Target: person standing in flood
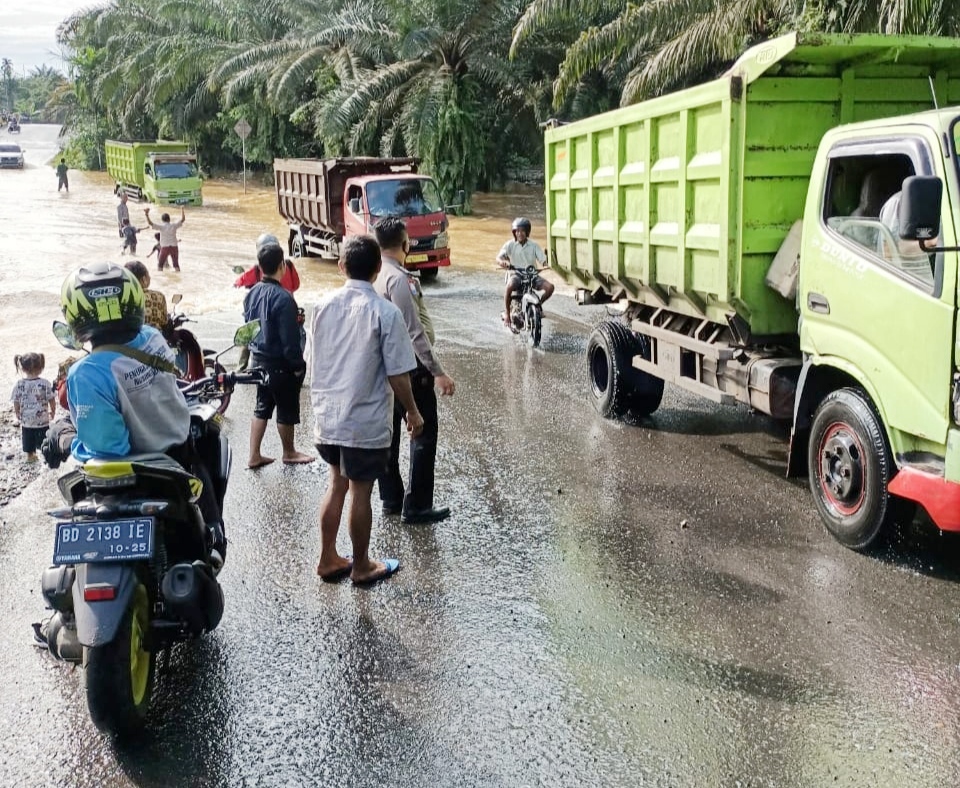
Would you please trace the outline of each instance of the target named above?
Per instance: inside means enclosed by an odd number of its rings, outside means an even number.
[[[177,231],[185,223],[185,211],[181,207],[181,219],[177,222],[171,222],[169,214],[164,212],[161,216],[161,224],[155,224],[150,218],[150,207],[144,209],[147,221],[150,227],[159,231],[160,239],[160,249],[158,257],[158,270],[163,270],[168,259],[170,260],[175,271],[180,271]]]
[[[124,236],[123,228],[125,219],[129,223],[129,209],[127,204],[128,198],[126,191],[120,191],[120,201],[117,206],[117,216],[119,233],[120,237]]]
[[[408,373],[416,367],[416,356],[398,307],[378,296],[372,284],[381,268],[381,251],[374,238],[362,235],[348,238],[342,248],[339,269],[348,278],[342,287],[324,296],[314,308],[311,324],[311,392],[318,452],[328,467],[328,484],[319,511],[321,551],[316,573],[327,582],[349,575],[355,585],[368,584],[391,577],[400,567],[398,558],[372,559],[368,552],[372,525],[371,496],[374,483],[384,473],[389,455],[394,397],[398,398],[407,413],[407,430],[414,439],[424,427],[412,393]],[[350,496],[348,523],[352,546],[352,559],[338,554],[336,543],[348,492]]]
[[[69,191],[68,176],[67,177],[68,168],[63,157],[60,161],[56,168],[56,173],[58,180],[58,192],[65,188],[68,193]]]
[[[244,298],[244,321],[260,320],[261,331],[250,344],[250,362],[252,367],[263,368],[268,372],[267,382],[257,386],[257,393],[250,434],[248,468],[257,469],[274,462],[274,458],[264,456],[260,451],[268,422],[276,410],[276,424],[282,447],[282,462],[289,465],[314,462],[314,458],[297,450],[294,443],[294,426],[300,423],[300,391],[306,368],[301,348],[297,306],[291,294],[281,286],[284,264],[284,253],[279,244],[269,242],[258,249],[257,256],[261,279]]]
[[[455,383],[444,371],[433,349],[434,331],[423,300],[419,278],[404,268],[403,263],[409,248],[408,234],[403,220],[397,217],[387,217],[378,221],[372,229],[382,250],[382,267],[374,283],[375,291],[398,308],[416,353],[416,369],[409,374],[413,397],[424,422],[422,433],[410,439],[408,487],[405,492],[399,465],[401,419],[406,418],[406,410],[400,401],[395,404],[389,462],[385,473],[378,480],[384,515],[401,514],[402,522],[411,524],[440,522],[450,515],[450,507],[434,507],[434,485],[438,430],[438,412],[435,386],[446,396],[454,395]]]

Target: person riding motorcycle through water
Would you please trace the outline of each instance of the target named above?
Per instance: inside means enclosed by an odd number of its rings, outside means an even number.
[[[507,269],[511,267],[525,269],[530,266],[538,269],[546,264],[546,257],[541,247],[529,239],[532,227],[529,218],[517,217],[512,224],[513,240],[505,242],[496,259],[500,267]],[[505,309],[503,317],[504,324],[514,333],[518,332],[511,319],[511,298],[520,285],[520,277],[515,271],[508,271],[506,278],[506,288],[504,298]],[[555,286],[537,274],[533,280],[533,289],[541,292],[541,305],[553,295]]]
[[[198,505],[210,532],[211,562],[218,569],[224,560],[227,543],[211,477],[190,437],[190,416],[187,402],[178,385],[173,352],[160,332],[144,323],[144,291],[134,273],[113,263],[97,263],[82,267],[67,276],[61,289],[61,304],[64,317],[78,342],[90,342],[91,352],[70,366],[66,379],[67,399],[72,425],[59,422],[49,431],[44,453],[53,468],[70,452],[80,463],[94,458],[113,459],[135,454],[166,453],[200,479],[203,485]]]

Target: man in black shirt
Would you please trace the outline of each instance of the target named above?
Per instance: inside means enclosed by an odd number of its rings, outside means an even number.
[[[294,445],[294,426],[300,422],[300,391],[306,368],[301,349],[297,306],[292,296],[279,284],[284,272],[284,252],[277,242],[268,242],[258,248],[257,256],[262,278],[244,298],[244,320],[260,319],[261,330],[250,346],[250,366],[266,369],[269,373],[267,384],[257,386],[257,398],[251,426],[248,468],[255,469],[272,463],[275,459],[261,455],[261,447],[267,424],[276,409],[277,430],[282,444],[282,461],[286,464],[312,463],[314,457],[298,452]]]

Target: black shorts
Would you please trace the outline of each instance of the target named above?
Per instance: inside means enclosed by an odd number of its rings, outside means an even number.
[[[374,481],[386,473],[390,454],[389,446],[382,449],[369,449],[350,447],[345,447],[329,444],[316,444],[319,456],[330,465],[338,467],[341,474],[349,480],[360,481]]]
[[[287,371],[269,370],[267,384],[257,386],[256,402],[253,414],[255,418],[269,420],[273,415],[275,407],[277,415],[277,424],[290,425],[300,424],[300,391],[304,376]]]
[[[48,427],[40,427],[36,428],[26,427],[21,427],[22,437],[22,448],[25,453],[31,454],[39,450],[47,432]]]

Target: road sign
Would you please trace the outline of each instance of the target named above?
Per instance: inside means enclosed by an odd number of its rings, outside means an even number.
[[[242,140],[245,140],[249,135],[252,130],[252,128],[245,118],[243,118],[234,125],[234,130]]]

